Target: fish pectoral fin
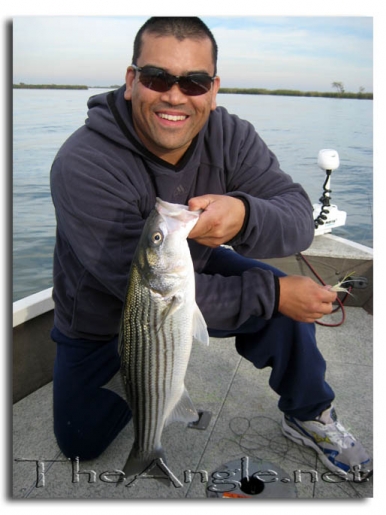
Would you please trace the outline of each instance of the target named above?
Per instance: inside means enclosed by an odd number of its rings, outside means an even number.
[[[121,373],[118,371],[106,384],[102,386],[102,388],[109,390],[117,394],[125,399],[126,399],[126,391]]]
[[[193,339],[199,342],[204,344],[209,345],[209,335],[207,330],[207,326],[204,318],[199,308],[196,303],[193,318]]]
[[[168,305],[163,314],[159,325],[157,328],[157,332],[159,331],[165,322],[167,318],[171,316],[181,307],[183,303],[183,299],[178,295],[174,295],[176,296],[173,296],[171,301]]]
[[[198,421],[199,416],[195,408],[187,390],[184,388],[183,394],[171,413],[165,421],[165,427],[171,423],[177,421],[186,423]]]

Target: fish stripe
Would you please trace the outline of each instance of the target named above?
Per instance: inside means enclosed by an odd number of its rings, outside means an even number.
[[[133,324],[135,331],[134,340],[142,344],[135,346],[137,353],[133,353],[131,361],[134,366],[132,371],[135,378],[134,383],[138,385],[137,389],[132,388],[132,394],[137,400],[136,408],[138,423],[137,445],[141,450],[148,449],[155,445],[159,445],[159,436],[156,429],[162,426],[160,418],[164,412],[167,390],[165,383],[173,368],[167,366],[166,357],[167,342],[164,328],[157,332],[160,315],[159,310],[154,303],[149,302],[149,298],[140,298],[140,303],[142,307],[133,319],[137,322]],[[137,320],[147,320],[148,324],[142,325]],[[158,340],[158,345],[153,344]]]
[[[179,373],[180,368],[175,361],[177,343],[180,339],[181,334],[178,326],[172,317],[166,319],[161,328],[157,327],[162,317],[162,312],[155,302],[151,302],[145,292],[137,293],[135,303],[131,305],[130,327],[130,336],[131,342],[141,342],[140,345],[130,344],[130,359],[131,369],[130,373],[132,380],[129,384],[129,396],[131,400],[130,404],[135,411],[137,421],[135,425],[137,429],[136,438],[137,447],[142,450],[160,446],[160,427],[162,430],[164,424],[163,415],[167,416],[174,406],[166,406],[166,401],[173,389],[173,371]],[[147,320],[146,324],[141,323],[140,320]],[[169,412],[165,411],[169,407]]]

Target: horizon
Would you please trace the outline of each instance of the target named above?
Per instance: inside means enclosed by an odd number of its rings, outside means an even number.
[[[13,83],[13,86],[27,86],[24,88],[16,88],[19,89],[40,89],[49,89],[49,86],[53,86],[58,89],[74,89],[78,88],[97,89],[102,89],[119,88],[124,84],[99,85],[75,84],[39,83],[22,83]],[[257,91],[261,89],[267,92],[268,95],[271,92],[281,91],[286,92],[307,93],[330,94],[332,93],[341,94],[336,91],[299,90],[279,88],[273,90],[265,88],[253,88],[255,87],[245,88],[234,87],[230,88],[221,86],[218,92],[220,94],[224,92],[222,90],[248,91],[256,89]],[[347,95],[358,94],[358,91],[349,91],[345,89],[342,95],[349,94]],[[363,91],[362,94],[373,94],[373,91]],[[266,94],[264,93],[255,93],[258,94]],[[27,87],[31,86],[31,88]]]

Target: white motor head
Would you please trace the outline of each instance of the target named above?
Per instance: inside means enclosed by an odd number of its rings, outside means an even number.
[[[340,163],[339,159],[339,155],[337,151],[332,149],[323,149],[319,151],[318,158],[318,165],[321,169],[326,170],[330,170],[332,171],[338,168]]]

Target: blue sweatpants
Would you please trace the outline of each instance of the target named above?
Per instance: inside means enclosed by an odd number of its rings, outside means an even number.
[[[118,340],[117,336],[108,342],[102,342],[68,338],[54,327],[51,336],[58,346],[54,369],[54,430],[59,447],[68,458],[84,460],[94,459],[106,449],[131,418],[131,412],[125,400],[115,393],[101,387],[107,383],[119,369]],[[269,384],[279,396],[278,406],[280,410],[301,420],[311,420],[330,405],[335,395],[324,379],[326,364],[316,345],[314,324],[300,323],[279,314],[268,320],[253,316],[237,330],[229,332],[209,329],[210,336],[221,338],[235,335],[237,352],[259,368],[272,367]],[[280,271],[263,263],[242,257],[228,249],[218,248],[213,253],[204,272],[220,274],[224,276],[240,275],[252,266],[273,270],[276,276],[286,275]]]
[[[325,380],[326,363],[317,347],[315,335],[315,324],[297,322],[281,314],[278,314],[268,320],[258,317],[252,317],[235,331],[208,330],[212,337],[224,338],[230,336],[235,336],[237,350],[239,354],[253,363],[256,368],[261,369],[268,367],[272,369],[269,381],[270,387],[280,396],[278,406],[280,410],[301,420],[312,420],[331,404],[334,397],[334,392]],[[231,250],[219,247],[212,255],[205,269],[205,273],[213,274],[217,273],[224,276],[239,275],[250,268],[257,267],[272,271],[278,277],[287,275],[281,271],[271,266],[253,259],[244,258]]]
[[[54,431],[59,447],[66,457],[73,459],[87,460],[96,458],[105,450],[131,418],[131,414],[126,401],[114,392],[102,387],[116,374],[120,366],[120,360],[118,352],[118,336],[107,342],[94,341],[82,339],[73,339],[66,337],[55,326],[51,332],[51,338],[56,342],[57,350],[54,367],[53,388],[53,401]]]

